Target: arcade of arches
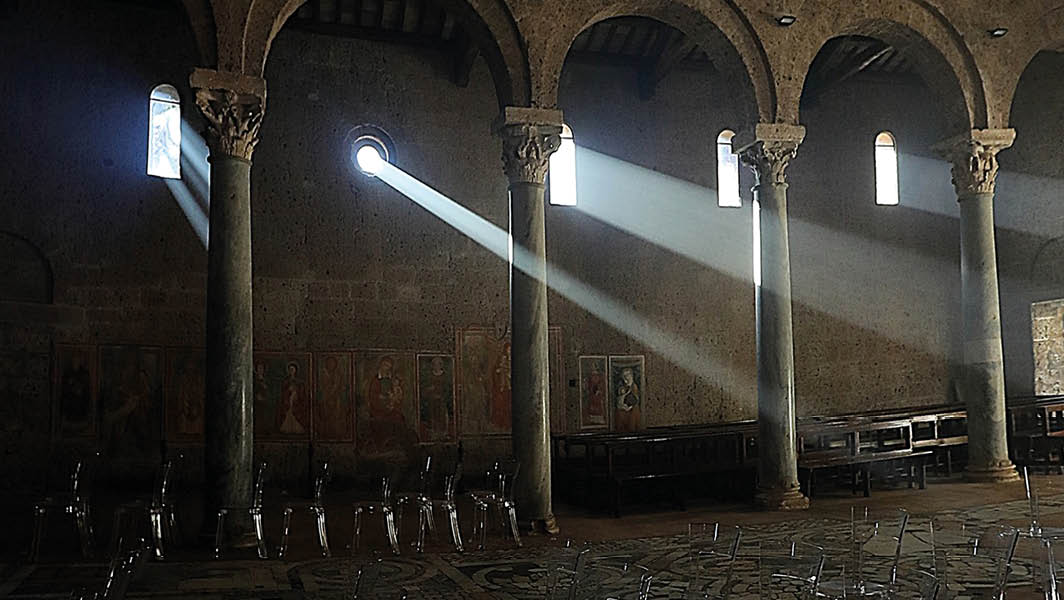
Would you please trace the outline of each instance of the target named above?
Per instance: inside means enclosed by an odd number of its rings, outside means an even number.
[[[520,463],[512,488],[520,530],[566,536],[601,511],[658,511],[665,497],[799,515],[831,500],[850,473],[886,494],[902,469],[943,474],[907,499],[933,505],[975,489],[1015,500],[1019,463],[1063,460],[1039,435],[1020,436],[1015,405],[1033,420],[1064,382],[1064,331],[1055,299],[1064,298],[1064,76],[1064,6],[1055,1],[631,0],[105,0],[89,3],[0,1],[0,146],[6,149],[0,176],[0,487],[12,531],[0,548],[14,562],[30,547],[30,508],[77,457],[89,457],[102,504],[150,488],[159,461],[177,457],[187,551],[214,533],[218,509],[251,505],[257,464],[266,461],[266,499],[302,494],[326,460],[337,497],[359,496],[385,474],[416,473],[424,457],[463,465],[467,490],[500,458]],[[356,168],[353,143],[370,138],[389,156],[378,177]],[[918,446],[928,417],[963,429]],[[252,529],[238,510],[222,536],[237,546]],[[855,463],[870,444],[900,460]],[[328,526],[335,546],[351,538],[343,517]],[[108,505],[95,511],[103,531],[112,516]],[[458,506],[463,529],[475,510]]]

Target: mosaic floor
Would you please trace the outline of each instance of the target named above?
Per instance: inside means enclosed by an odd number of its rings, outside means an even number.
[[[562,551],[550,546],[533,547],[385,558],[382,564],[377,598],[471,599],[544,599],[548,572]],[[356,560],[345,558],[299,562],[245,561],[150,563],[129,592],[131,598],[263,599],[348,598]],[[826,547],[845,547],[850,524],[846,520],[814,517],[744,527],[740,555],[731,584],[731,598],[758,598],[757,549],[759,542],[792,538]],[[595,543],[595,552],[630,555],[653,574],[652,598],[658,599],[684,598],[691,567],[683,535]],[[47,565],[30,566],[0,565],[0,598],[65,598],[79,588],[95,588],[104,576],[104,564]],[[977,527],[1004,523],[1020,527],[1026,523],[1027,502],[1016,501],[951,512]],[[1017,550],[1009,598],[1035,597],[1032,569],[1037,550],[1032,540],[1022,540]],[[926,539],[928,517],[914,514],[906,539],[903,566],[928,565],[929,553],[920,538]],[[1064,519],[1064,494],[1042,499],[1042,519],[1045,524]],[[980,568],[960,561],[950,561],[959,574],[968,569],[978,576]],[[980,597],[983,589],[956,589],[956,598]],[[875,554],[868,563],[889,563],[889,556]],[[826,569],[837,569],[837,557],[832,557]],[[508,542],[498,538],[494,542],[497,548]]]

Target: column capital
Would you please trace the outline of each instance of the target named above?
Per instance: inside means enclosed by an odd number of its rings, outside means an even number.
[[[1014,142],[1016,135],[1015,129],[974,129],[943,141],[933,146],[933,150],[951,163],[952,181],[957,193],[959,201],[976,194],[990,194],[994,192],[999,165],[996,157],[999,152],[1010,147]]]
[[[559,148],[563,122],[560,110],[510,106],[505,108],[494,124],[493,130],[502,138],[503,146],[502,162],[510,183],[530,183],[543,184],[548,170],[550,155]]]
[[[798,147],[804,139],[805,127],[798,125],[758,123],[753,129],[745,130],[736,135],[733,144],[741,161],[754,169],[758,184],[786,184],[785,170],[791,160],[795,157]]]
[[[189,79],[190,85],[195,91],[197,105],[208,122],[207,140],[212,156],[222,155],[250,161],[255,147],[259,139],[258,134],[265,108],[266,84],[263,78],[228,72],[203,69],[195,69]]]

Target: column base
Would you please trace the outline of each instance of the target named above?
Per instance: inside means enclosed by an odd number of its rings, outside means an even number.
[[[556,535],[560,533],[560,529],[555,518],[552,514],[542,519],[533,519],[530,523],[530,529],[533,534],[537,534]]]
[[[757,507],[763,510],[781,511],[798,510],[809,509],[809,499],[801,493],[800,489],[796,488],[787,489],[777,488],[758,488],[754,498],[754,502]]]
[[[987,467],[972,467],[970,464],[965,473],[965,481],[972,483],[1001,483],[1017,481],[1020,479],[1019,473],[1016,468],[1011,462],[1006,461],[1003,463]]]

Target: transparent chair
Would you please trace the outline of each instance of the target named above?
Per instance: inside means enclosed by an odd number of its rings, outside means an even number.
[[[381,515],[382,522],[389,544],[394,555],[400,554],[396,521],[394,499],[392,488],[392,477],[383,475],[380,479],[380,494],[378,500],[359,501],[353,504],[354,516],[354,528],[351,547],[352,554],[358,553],[361,543],[363,513],[373,514],[377,513]]]
[[[1003,600],[1011,570],[1011,565],[1019,534],[1015,528],[1004,526],[992,526],[982,531],[977,531],[959,519],[948,517],[934,517],[931,522],[932,549],[934,556],[934,574],[941,584],[944,597],[951,598],[957,596]]]
[[[893,600],[939,600],[945,598],[941,583],[933,573],[920,569],[903,569],[896,576],[887,597]]]
[[[419,486],[423,486],[424,492],[411,494],[400,494],[397,504],[397,527],[401,524],[404,505],[408,503],[416,503],[419,512],[418,535],[416,546],[419,553],[423,551],[426,530],[434,540],[438,540],[435,518],[436,510],[443,510],[447,515],[453,544],[458,552],[463,552],[464,548],[457,513],[456,490],[462,476],[462,463],[456,460],[453,469],[442,477],[442,486],[438,495],[433,495],[435,468],[427,461],[421,472]]]
[[[569,600],[646,600],[649,596],[653,577],[647,568],[636,563],[634,555],[598,555],[584,554],[577,568],[575,578],[570,590]]]
[[[411,485],[412,489],[395,493],[396,525],[398,533],[402,535],[402,523],[406,506],[411,504],[418,513],[419,520],[417,538],[415,545],[417,553],[423,552],[426,529],[434,534],[435,530],[434,517],[430,500],[430,491],[433,473],[433,459],[432,455],[426,455]]]
[[[251,505],[242,507],[223,507],[218,510],[215,533],[214,548],[214,558],[221,558],[222,551],[226,534],[226,523],[227,515],[231,512],[247,512],[251,518],[254,526],[258,558],[267,560],[268,556],[265,540],[263,522],[263,505],[264,485],[267,463],[263,461],[258,464],[253,482]]]
[[[788,540],[783,541],[763,541],[758,544],[758,598],[815,600],[818,596],[825,558],[822,548],[806,544],[799,544]]]
[[[95,552],[95,536],[93,522],[91,495],[91,466],[97,462],[100,453],[96,453],[92,461],[81,459],[76,461],[70,471],[66,482],[68,487],[65,492],[44,497],[37,501],[34,506],[34,529],[28,559],[31,563],[39,559],[41,545],[45,535],[48,513],[59,512],[73,517],[74,524],[79,536],[80,550],[84,558],[91,558]]]
[[[590,553],[589,546],[577,547],[571,539],[567,539],[561,547],[555,548],[550,552],[547,566],[548,570],[548,575],[546,583],[546,600],[570,600],[572,594],[575,594],[575,587],[580,570]]]
[[[851,507],[851,516],[848,559],[844,563],[837,577],[822,580],[817,594],[824,598],[869,597],[885,598],[889,596],[896,583],[903,542],[909,519],[909,513],[900,509],[888,516],[878,517],[866,508]],[[868,566],[869,556],[889,563],[885,571]]]
[[[504,530],[508,527],[517,547],[522,546],[517,523],[515,502],[513,496],[513,485],[520,471],[520,463],[512,460],[496,461],[486,475],[486,488],[468,492],[474,506],[474,523],[473,536],[479,538],[478,549],[485,549],[488,512],[491,507],[496,509],[500,523]]]
[[[309,500],[290,500],[285,502],[282,507],[283,517],[283,524],[281,544],[278,551],[278,558],[282,560],[286,556],[289,544],[291,521],[293,513],[297,511],[310,513],[315,518],[319,548],[322,557],[329,558],[331,554],[328,539],[324,493],[325,487],[330,478],[329,461],[322,461],[319,466],[314,478],[312,493],[313,497]]]
[[[89,592],[85,590],[71,594],[71,599],[82,600],[123,600],[126,596],[131,583],[141,572],[152,550],[142,538],[139,545],[131,550],[118,553],[110,560],[107,576],[98,592]]]
[[[1036,487],[1030,477],[1027,466],[1023,466],[1022,473],[1024,482],[1026,497],[1028,501],[1030,524],[1026,531],[1022,532],[1023,535],[1035,538],[1060,538],[1064,537],[1064,528],[1047,528],[1042,526],[1040,513],[1039,500],[1039,495]]]
[[[165,559],[165,543],[179,544],[179,534],[176,515],[176,504],[173,493],[173,483],[174,461],[169,459],[162,462],[156,472],[151,497],[132,500],[115,507],[111,541],[112,556],[117,556],[124,551],[122,540],[136,538],[140,532],[129,530],[138,528],[141,523],[147,524],[152,542],[152,552],[156,559]]]
[[[688,558],[690,562],[689,584],[686,596],[687,600],[728,599],[732,583],[735,561],[742,536],[740,527],[722,527],[720,523],[688,523]]]

